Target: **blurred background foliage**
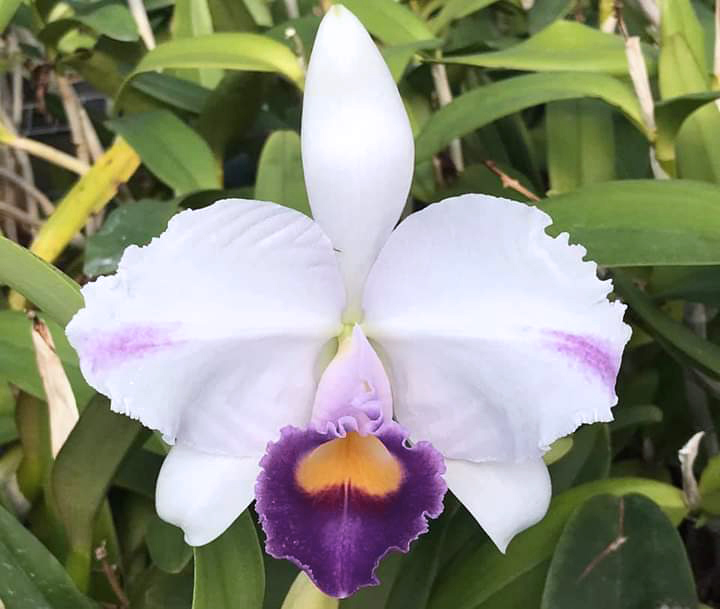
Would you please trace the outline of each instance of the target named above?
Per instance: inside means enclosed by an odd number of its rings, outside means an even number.
[[[568,231],[615,282],[616,296],[627,302],[634,332],[621,369],[615,422],[582,427],[548,452],[555,494],[548,517],[515,539],[504,557],[449,494],[444,513],[406,555],[390,555],[378,569],[383,584],[340,602],[342,609],[427,609],[720,607],[720,460],[716,428],[720,415],[720,105],[720,44],[713,0],[343,0],[375,37],[398,83],[416,135],[417,163],[408,212],[460,192],[490,193],[538,205],[554,218],[553,233]],[[332,608],[336,603],[307,593],[294,567],[263,555],[252,511],[246,512],[224,536],[193,554],[177,529],[159,520],[153,506],[154,483],[166,448],[160,439],[129,419],[110,412],[106,400],[87,386],[61,329],[82,303],[77,284],[114,270],[126,245],[148,243],[177,211],[231,196],[272,200],[310,214],[302,173],[298,135],[305,65],[326,0],[0,0],[0,258],[0,397],[0,605],[8,609],[227,609]]]

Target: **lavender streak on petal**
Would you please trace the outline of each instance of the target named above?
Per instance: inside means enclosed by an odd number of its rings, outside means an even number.
[[[115,331],[88,336],[84,347],[85,355],[91,363],[91,368],[95,372],[101,369],[117,365],[127,360],[137,358],[154,351],[175,345],[179,342],[171,337],[174,328],[153,326],[137,326],[125,326]]]
[[[619,358],[615,356],[611,347],[607,342],[595,337],[572,334],[554,330],[545,333],[551,337],[550,346],[559,353],[567,356],[575,361],[591,373],[598,377],[610,391],[614,390],[615,382],[619,368]]]

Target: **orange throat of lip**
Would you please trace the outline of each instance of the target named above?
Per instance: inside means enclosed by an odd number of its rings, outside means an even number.
[[[403,468],[400,462],[392,455],[378,438],[372,435],[362,436],[356,432],[350,432],[343,438],[334,439],[319,446],[302,458],[297,467],[295,477],[297,484],[307,493],[314,494],[340,487],[349,487],[371,496],[382,497],[399,489],[403,478]]]

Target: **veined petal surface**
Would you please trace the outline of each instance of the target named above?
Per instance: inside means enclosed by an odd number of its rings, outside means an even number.
[[[513,537],[542,519],[547,511],[552,493],[550,477],[546,466],[541,458],[523,463],[476,463],[460,460],[446,459],[446,479],[448,487],[473,516],[500,550],[504,552]]]
[[[203,209],[175,215],[164,234],[145,247],[128,247],[115,275],[102,278],[82,288],[86,306],[69,323],[66,333],[79,355],[83,372],[90,385],[110,397],[113,410],[140,419],[146,426],[162,431],[165,438],[206,452],[236,456],[262,455],[267,442],[286,424],[308,424],[316,384],[315,363],[325,343],[339,332],[345,292],[331,245],[318,226],[302,214],[275,204],[240,200],[223,200]]]
[[[414,146],[411,128],[399,93],[387,66],[371,38],[357,18],[341,5],[331,7],[321,24],[316,37],[308,69],[302,116],[302,155],[307,188],[313,215],[330,238],[336,250],[346,283],[350,314],[357,313],[362,288],[370,266],[399,218],[410,188],[414,163]]]
[[[253,501],[255,481],[260,470],[259,463],[260,457],[233,457],[206,453],[181,445],[174,445],[162,465],[156,488],[156,505],[158,514],[162,519],[184,529],[186,543],[193,546],[205,545],[221,535]]]
[[[630,337],[630,329],[622,321],[625,305],[607,300],[612,282],[597,280],[595,263],[582,261],[586,251],[579,245],[568,246],[567,234],[552,239],[544,232],[551,219],[539,209],[503,199],[480,195],[465,195],[433,205],[408,217],[393,233],[369,275],[364,298],[366,334],[378,344],[380,356],[385,357],[392,386],[395,414],[414,440],[428,440],[449,459],[520,462],[537,459],[552,442],[586,422],[611,420],[611,407],[617,402],[614,386],[624,345]]]

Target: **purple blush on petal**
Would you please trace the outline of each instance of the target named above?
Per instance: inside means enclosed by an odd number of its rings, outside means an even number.
[[[82,347],[83,355],[90,363],[92,370],[96,372],[101,369],[114,366],[126,360],[136,358],[163,348],[169,347],[181,342],[174,339],[173,334],[175,327],[157,326],[129,325],[110,332],[94,334],[85,338]]]
[[[620,365],[620,355],[608,342],[596,337],[579,335],[552,330],[547,332],[547,336],[551,337],[550,346],[560,353],[575,361],[592,374],[600,379],[612,393]]]
[[[374,573],[381,559],[392,550],[407,552],[412,541],[428,530],[427,518],[436,518],[443,510],[442,500],[447,488],[442,476],[445,470],[443,458],[428,442],[420,442],[409,448],[406,442],[407,434],[396,424],[390,424],[377,435],[391,455],[401,463],[404,474],[398,490],[384,496],[371,496],[349,486],[337,486],[318,493],[308,493],[297,484],[295,474],[298,463],[311,451],[335,437],[311,429],[283,428],[279,442],[268,445],[268,450],[261,462],[262,471],[256,486],[256,509],[266,536],[266,550],[271,556],[290,560],[305,571],[320,590],[331,596],[342,598],[350,596],[361,587],[380,583]]]

